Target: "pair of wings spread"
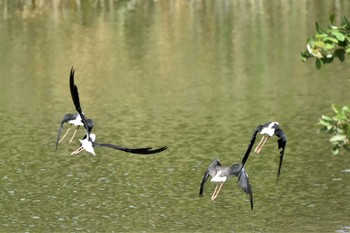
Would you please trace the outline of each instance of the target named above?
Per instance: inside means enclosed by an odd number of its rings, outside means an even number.
[[[246,172],[242,165],[238,164],[234,164],[230,167],[223,167],[220,162],[219,160],[214,160],[209,166],[207,170],[204,174],[200,187],[199,196],[203,198],[204,187],[205,183],[211,175],[211,177],[213,177],[219,174],[221,176],[226,176],[227,178],[231,176],[235,176],[238,177],[238,182],[243,191],[250,196],[250,199],[251,209],[253,209],[253,194],[251,186],[249,182],[248,174]]]
[[[282,149],[280,151],[280,158],[277,176],[278,177],[280,176],[282,164],[284,156],[285,149],[287,141],[287,138],[284,132],[279,126],[280,125],[276,124],[273,126],[274,130],[274,135],[275,135],[279,138],[277,142],[278,144],[278,149]],[[254,131],[250,142],[248,146],[248,148],[242,160],[242,167],[244,167],[244,166],[247,161],[250,154],[252,148],[255,142],[257,134],[260,132],[269,125],[272,123],[270,122],[263,124],[257,126]]]
[[[206,181],[208,180],[209,176],[213,177],[219,174],[221,176],[226,176],[227,179],[231,176],[235,176],[238,177],[238,181],[240,186],[244,191],[244,192],[250,196],[251,209],[253,209],[253,194],[251,186],[249,182],[248,176],[244,168],[244,166],[247,161],[250,154],[252,148],[255,142],[257,134],[267,127],[272,123],[270,121],[269,123],[263,124],[256,127],[253,133],[253,135],[249,144],[246,152],[242,160],[242,164],[234,164],[230,167],[223,167],[219,161],[220,160],[215,160],[209,165],[207,170],[204,174],[200,187],[199,196],[203,198],[204,186]],[[280,149],[280,157],[277,179],[280,175],[286,144],[287,142],[287,138],[285,134],[278,124],[274,124],[272,127],[274,130],[274,134],[279,138],[277,142],[278,144],[278,149]]]
[[[81,120],[86,131],[86,133],[85,137],[92,143],[93,147],[99,146],[103,147],[107,147],[120,150],[125,152],[137,154],[151,154],[158,153],[167,149],[169,147],[165,146],[164,146],[160,148],[154,149],[150,147],[140,148],[131,148],[123,147],[118,145],[106,143],[97,143],[91,139],[90,135],[93,125],[92,120],[85,117],[81,108],[79,97],[78,89],[74,81],[74,70],[72,67],[70,74],[70,90],[73,102],[75,106],[76,110],[81,118]],[[67,119],[63,119],[59,131],[58,138],[59,136],[64,122],[67,122],[72,119],[77,115],[74,114],[67,114],[72,116],[71,117],[67,116]],[[57,141],[56,143],[56,149],[57,147]]]

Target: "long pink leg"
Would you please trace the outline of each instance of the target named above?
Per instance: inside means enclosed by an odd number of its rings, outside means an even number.
[[[221,182],[221,183],[217,192],[216,193],[216,194],[213,198],[212,196],[212,200],[215,200],[217,197],[224,183],[225,182]]]
[[[219,185],[219,183],[217,183],[215,187],[214,191],[211,197],[212,201],[213,199],[213,198]]]
[[[69,131],[71,127],[71,124],[68,129],[61,139],[60,139],[58,143],[62,143],[60,142],[65,138]]]
[[[71,153],[71,155],[75,155],[80,153],[80,152],[84,150],[83,146],[80,147],[76,150]]]
[[[270,137],[271,136],[266,136],[264,141],[263,142],[263,143],[257,151],[257,153],[261,153],[260,152],[267,141]]]
[[[78,151],[78,154],[86,149],[82,148]]]
[[[72,137],[71,138],[69,142],[69,145],[71,143],[79,127],[79,125],[75,130]]]
[[[266,136],[264,135],[258,145],[255,149],[256,154],[257,153],[261,153],[260,152],[266,142],[270,137],[271,136]]]
[[[85,150],[82,145],[78,151],[78,153],[79,153]]]
[[[256,147],[254,152],[257,152],[258,149],[261,145],[265,138],[265,135],[263,135],[259,143]]]

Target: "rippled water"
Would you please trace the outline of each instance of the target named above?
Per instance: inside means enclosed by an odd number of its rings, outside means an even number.
[[[300,52],[304,50],[306,38],[313,34],[315,20],[326,26],[329,13],[346,16],[350,9],[349,1],[315,1],[273,1],[0,1],[0,112],[2,135],[0,139],[1,218],[0,232],[97,232],[169,232],[350,232],[350,187],[350,159],[348,154],[332,155],[328,136],[318,133],[317,121],[321,114],[330,114],[331,103],[349,104],[349,62],[330,64],[318,72],[311,61],[305,64],[300,61]],[[250,210],[249,198],[240,189],[234,178],[227,182],[215,203],[209,199],[215,185],[207,182],[203,199],[198,198],[199,184],[206,169],[213,159],[219,158],[225,166],[241,161],[255,126],[272,120],[279,121],[288,138],[281,178],[276,184],[278,157],[275,139],[268,143],[260,155],[252,153],[246,166],[254,192],[255,210]],[[60,121],[64,114],[74,111],[68,87],[69,70],[73,65],[76,70],[76,79],[84,113],[95,120],[97,141],[132,147],[169,145],[169,149],[161,154],[144,156],[128,154],[106,148],[96,148],[96,158],[86,153],[73,157],[69,154],[80,145],[77,139],[70,145],[66,139],[55,153],[55,142]],[[81,129],[77,138],[85,134]]]

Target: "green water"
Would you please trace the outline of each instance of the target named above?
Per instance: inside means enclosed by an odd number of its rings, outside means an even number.
[[[300,61],[300,52],[304,50],[306,39],[314,33],[314,21],[326,26],[329,13],[348,16],[350,1],[242,1],[17,1],[1,0],[0,5],[0,112],[1,126],[0,149],[0,214],[0,232],[318,232],[350,232],[350,172],[350,158],[348,153],[332,156],[328,135],[318,133],[317,121],[321,114],[331,114],[330,104],[344,105],[349,103],[349,62],[336,62],[317,71],[312,60],[305,64]],[[218,158],[225,166],[241,161],[255,126],[270,121],[278,121],[288,138],[281,178],[277,184],[278,153],[276,139],[271,140],[259,155],[252,153],[246,166],[254,194],[254,211],[250,210],[249,198],[240,189],[235,179],[228,181],[216,201],[209,200],[215,185],[207,182],[203,199],[198,197],[199,187],[204,172],[213,159]],[[94,132],[99,143],[114,143],[128,147],[169,146],[168,151],[155,155],[133,155],[105,148],[96,148],[96,157],[86,153],[73,157],[69,154],[77,148],[84,131],[80,130],[72,144],[65,140],[55,153],[55,142],[60,121],[65,113],[75,113],[68,86],[69,71],[73,65],[76,70],[76,80],[84,113],[95,120]]]

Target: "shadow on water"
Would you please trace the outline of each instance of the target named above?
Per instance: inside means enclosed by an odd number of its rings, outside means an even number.
[[[56,231],[93,232],[100,231],[123,232],[131,231],[154,232],[349,232],[349,157],[345,154],[333,157],[327,135],[318,134],[316,122],[319,116],[328,112],[331,103],[344,104],[348,102],[348,79],[334,76],[335,72],[348,74],[347,61],[341,64],[336,63],[317,71],[312,63],[300,63],[300,52],[304,49],[306,38],[313,33],[315,20],[326,26],[329,12],[345,16],[350,9],[348,1],[267,2],[263,1],[6,1],[0,1],[0,71],[0,113],[2,132],[0,147],[2,217],[0,221],[0,231]],[[276,139],[272,139],[259,155],[252,153],[246,166],[254,194],[254,211],[250,210],[249,198],[240,189],[235,179],[228,181],[215,203],[209,200],[215,186],[207,181],[203,198],[198,197],[200,181],[208,165],[214,159],[218,158],[225,165],[240,162],[256,125],[271,121],[279,121],[288,138],[288,142],[280,181],[275,183],[279,160]],[[69,144],[65,141],[54,151],[59,123],[63,115],[74,110],[68,87],[69,70],[73,65],[76,70],[76,79],[84,112],[94,119],[97,141],[131,147],[168,145],[169,149],[161,154],[149,156],[133,155],[98,147],[95,158],[85,153],[75,157],[68,155],[80,145],[78,139]],[[84,137],[81,129],[76,138]]]

